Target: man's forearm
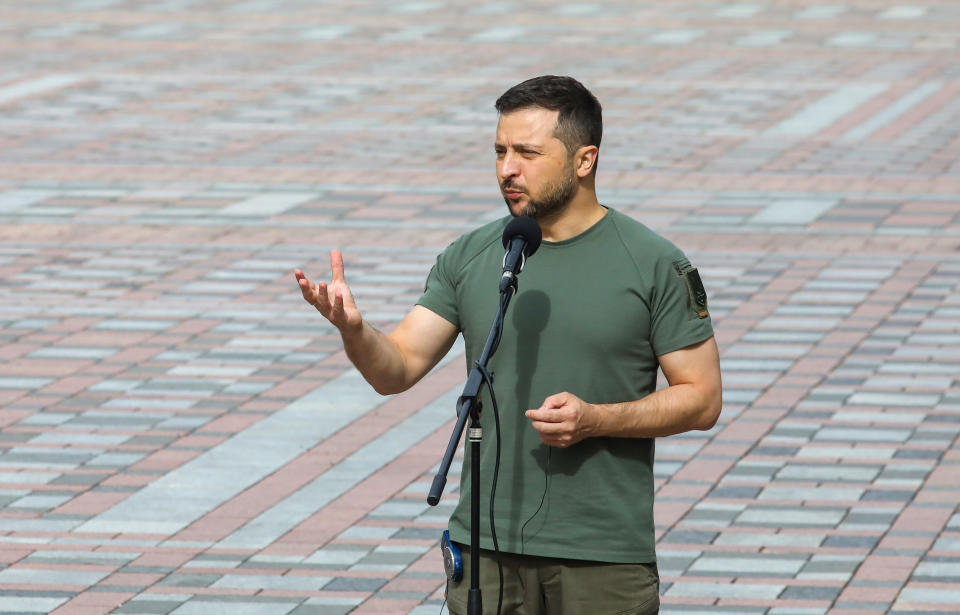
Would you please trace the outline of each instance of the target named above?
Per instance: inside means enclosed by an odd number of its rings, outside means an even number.
[[[596,424],[593,436],[630,437],[662,437],[694,430],[707,430],[714,426],[720,413],[721,404],[719,391],[706,391],[691,384],[677,384],[657,391],[639,400],[612,404],[592,404],[596,410]]]
[[[395,343],[387,336],[365,321],[356,331],[341,331],[341,336],[347,356],[368,383],[379,393],[384,395],[398,393],[406,389],[406,369],[404,357]]]

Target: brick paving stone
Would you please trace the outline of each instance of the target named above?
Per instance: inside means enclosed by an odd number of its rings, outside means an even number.
[[[269,602],[265,601],[249,602],[232,601],[224,603],[208,600],[193,599],[172,611],[171,614],[181,615],[285,615],[293,610],[297,606],[297,602]]]
[[[65,602],[66,598],[23,597],[18,596],[6,596],[0,598],[0,612],[19,613],[49,613]]]

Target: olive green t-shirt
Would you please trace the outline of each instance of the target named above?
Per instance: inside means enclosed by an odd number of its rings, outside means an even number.
[[[502,449],[495,513],[498,540],[501,551],[551,557],[638,564],[655,561],[653,511],[653,439],[590,437],[566,449],[544,446],[523,412],[540,406],[547,396],[566,391],[594,404],[637,400],[654,391],[659,356],[708,339],[713,334],[700,279],[683,254],[671,242],[626,215],[610,209],[602,219],[580,235],[561,242],[543,242],[518,276],[519,290],[509,306],[499,347],[489,363],[501,417]],[[424,293],[418,303],[457,326],[464,336],[468,372],[480,355],[497,310],[503,254],[502,233],[509,216],[460,237],[440,254],[428,277]],[[484,389],[483,440],[481,446],[481,547],[492,549],[488,512],[496,445],[492,405]],[[454,541],[469,543],[470,508],[469,453],[463,466],[460,501],[448,524]]]

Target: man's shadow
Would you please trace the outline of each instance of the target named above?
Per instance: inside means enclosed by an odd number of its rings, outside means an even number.
[[[541,348],[541,336],[550,319],[551,305],[548,295],[541,290],[528,290],[518,294],[515,301],[512,320],[516,333],[516,362],[518,374],[516,389],[516,398],[521,405],[516,411],[522,413],[531,408],[539,407],[543,400],[531,400],[531,390],[539,363]],[[546,450],[542,446],[532,450],[541,468],[545,468]],[[516,438],[515,458],[519,459],[524,452],[521,448],[528,439]],[[525,417],[521,425],[526,429],[528,421]]]
[[[542,350],[542,335],[550,320],[551,312],[551,300],[547,294],[539,290],[527,290],[518,294],[513,305],[512,323],[516,333],[516,361],[518,376],[516,387],[516,398],[521,405],[516,411],[522,414],[526,409],[539,407],[543,399],[531,399],[532,383],[536,381]],[[551,476],[557,474],[571,475],[576,473],[585,461],[596,453],[600,443],[587,439],[568,449],[553,448],[541,443],[536,439],[537,445],[531,446],[530,437],[517,437],[515,443],[514,458],[518,459],[527,454],[532,455],[544,474],[544,495],[542,507],[526,521],[538,520],[530,524],[524,532],[527,539],[536,534],[549,517],[550,497],[546,496]],[[510,495],[513,502],[523,502],[523,485],[528,481],[514,480]],[[521,429],[530,429],[528,420],[524,418],[519,424]],[[576,362],[576,356],[559,359]]]

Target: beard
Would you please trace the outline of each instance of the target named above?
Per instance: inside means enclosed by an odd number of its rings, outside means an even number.
[[[528,216],[537,220],[557,215],[563,212],[569,205],[578,188],[572,164],[567,166],[560,180],[545,186],[541,195],[536,199],[528,194],[528,202],[517,214],[512,211],[510,200],[505,197],[503,198],[513,216]],[[504,191],[508,188],[517,188],[508,182],[504,182],[501,187]]]

